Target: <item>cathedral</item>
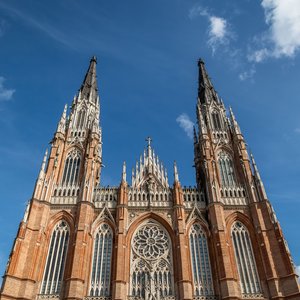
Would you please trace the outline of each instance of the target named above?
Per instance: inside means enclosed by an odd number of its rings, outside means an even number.
[[[96,72],[97,59],[92,57],[82,84],[70,107],[66,104],[51,143],[51,151],[45,153],[31,200],[28,204],[13,245],[3,279],[0,300],[48,300],[52,299],[87,300],[179,300],[300,299],[300,291],[290,252],[280,226],[266,192],[253,156],[248,153],[245,140],[232,110],[227,111],[212,84],[203,61],[198,60],[199,76],[198,98],[196,105],[197,126],[194,130],[194,145],[195,186],[186,188],[181,185],[177,167],[174,162],[173,177],[168,179],[167,172],[154,150],[150,138],[128,181],[125,161],[120,168],[120,185],[113,187],[101,186],[102,152],[102,135],[100,117],[100,104]]]

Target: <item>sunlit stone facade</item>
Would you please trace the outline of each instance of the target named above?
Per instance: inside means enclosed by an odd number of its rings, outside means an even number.
[[[203,61],[199,61],[199,83],[197,107],[197,127],[194,132],[194,160],[196,173],[194,187],[181,187],[176,162],[171,181],[166,170],[153,148],[150,137],[131,175],[131,179],[127,180],[126,164],[124,162],[119,187],[106,187],[101,185],[102,149],[100,118],[100,105],[96,75],[96,58],[93,57],[79,92],[74,98],[70,110],[66,105],[52,140],[50,152],[46,152],[36,183],[33,196],[27,207],[13,246],[4,276],[0,299],[13,299],[162,300],[273,299],[300,299],[299,287],[289,251],[273,209],[268,199],[254,158],[249,156],[243,135],[232,111],[227,115],[225,107],[215,91],[206,72]]]

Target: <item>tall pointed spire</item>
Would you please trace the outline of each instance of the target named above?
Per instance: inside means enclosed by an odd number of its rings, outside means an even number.
[[[199,72],[198,93],[198,97],[199,101],[203,104],[208,102],[215,101],[219,102],[220,101],[216,92],[212,84],[205,68],[204,60],[200,59],[198,61]]]
[[[96,68],[97,60],[95,56],[93,56],[90,61],[90,64],[84,79],[81,87],[79,91],[79,98],[89,100],[94,103],[97,103],[98,99],[98,91],[96,75]]]

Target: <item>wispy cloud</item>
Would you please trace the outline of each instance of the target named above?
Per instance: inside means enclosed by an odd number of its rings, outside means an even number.
[[[13,89],[9,89],[4,87],[5,78],[1,76],[0,77],[0,101],[8,101],[12,99],[13,95],[15,92],[15,90]]]
[[[229,27],[228,21],[224,18],[215,15],[210,13],[208,9],[199,5],[197,5],[190,9],[189,14],[189,19],[193,19],[199,16],[205,17],[209,20],[208,34],[208,38],[207,45],[211,48],[213,55],[219,47],[222,46],[228,45],[233,36],[233,35]]]
[[[296,134],[300,134],[300,128],[298,127],[299,128],[295,128],[294,131]]]
[[[176,120],[176,121],[179,125],[185,132],[190,139],[194,138],[193,137],[193,128],[194,124],[190,119],[188,115],[184,113],[183,113],[177,117]]]
[[[73,44],[71,44],[67,36],[64,34],[59,30],[47,23],[43,22],[40,21],[32,17],[28,14],[20,10],[6,4],[2,3],[0,3],[0,7],[5,10],[21,19],[22,21],[39,30],[58,42],[65,45],[66,46],[73,47]]]
[[[239,74],[239,79],[242,81],[249,80],[247,79],[252,79],[254,75],[256,72],[255,68],[254,67],[253,65],[248,71],[245,71]]]
[[[192,7],[189,12],[189,18],[192,19],[193,19],[199,16],[209,16],[208,9],[203,7],[200,5],[196,5]]]
[[[283,1],[277,0],[263,0],[261,4],[265,14],[265,21],[268,26],[268,30],[259,37],[256,37],[256,42],[258,39],[258,45],[256,49],[252,50],[248,56],[248,60],[258,63],[263,61],[268,58],[293,57],[300,49],[300,4],[299,0],[287,0]]]

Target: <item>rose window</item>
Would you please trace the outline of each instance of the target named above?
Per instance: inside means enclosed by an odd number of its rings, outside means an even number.
[[[166,230],[159,224],[152,220],[148,220],[137,229],[132,239],[131,250],[131,261],[130,270],[131,276],[130,280],[129,295],[131,299],[148,300],[153,300],[174,299],[173,267],[172,264],[172,248],[170,238]]]
[[[133,240],[133,250],[140,256],[147,259],[153,260],[157,259],[161,257],[168,252],[168,243],[169,243],[167,235],[165,231],[157,225],[148,223],[141,227],[137,232]]]

